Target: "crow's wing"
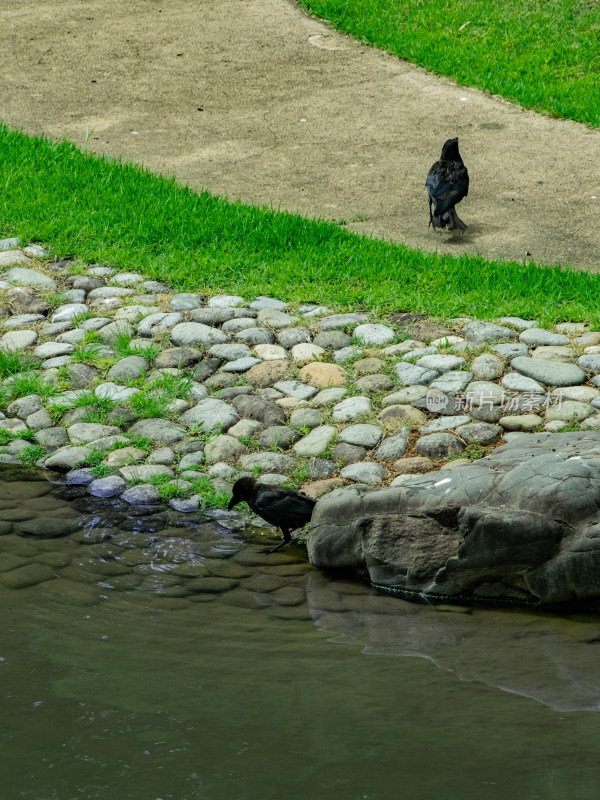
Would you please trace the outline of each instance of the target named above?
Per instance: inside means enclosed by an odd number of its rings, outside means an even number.
[[[440,216],[459,202],[468,194],[469,179],[467,170],[463,165],[453,161],[447,166],[436,161],[427,176],[426,185],[429,196],[435,203],[435,214]]]
[[[264,519],[272,524],[292,530],[302,526],[310,520],[316,500],[294,491],[277,488],[263,490],[256,493],[252,503],[252,509]]]

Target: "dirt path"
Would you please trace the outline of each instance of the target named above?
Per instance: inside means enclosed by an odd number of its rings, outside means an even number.
[[[13,0],[0,8],[3,45],[0,49],[0,119],[25,131],[67,138],[94,151],[138,162],[160,173],[175,174],[181,182],[235,199],[347,222],[350,229],[424,249],[525,260],[530,253],[537,262],[570,264],[595,271],[600,269],[600,228],[596,222],[600,195],[600,132],[530,113],[474,90],[464,89],[334,32],[286,0],[84,0]],[[464,236],[429,230],[424,180],[445,139],[458,134],[471,179],[471,192],[459,209],[469,228]]]

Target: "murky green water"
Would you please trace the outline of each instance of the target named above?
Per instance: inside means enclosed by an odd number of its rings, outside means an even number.
[[[306,564],[299,548],[266,556],[262,551],[274,541],[268,533],[242,531],[204,520],[166,514],[136,515],[130,508],[101,506],[88,498],[63,499],[49,484],[14,482],[0,485],[0,600],[2,612],[0,643],[0,797],[42,800],[280,800],[397,800],[464,800],[469,797],[496,800],[596,800],[600,790],[600,618],[588,615],[564,617],[519,611],[445,609],[417,605],[379,595],[354,580],[326,575]],[[42,539],[62,526],[73,531],[67,537]]]

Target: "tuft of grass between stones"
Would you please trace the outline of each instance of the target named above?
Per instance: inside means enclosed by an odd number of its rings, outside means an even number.
[[[10,431],[5,429],[0,429],[0,446],[5,446],[18,439],[29,441],[33,441],[35,438],[35,433],[33,430],[29,429],[16,433]]]
[[[46,453],[45,448],[40,445],[31,445],[20,452],[17,457],[24,463],[30,465],[35,465]]]
[[[115,268],[138,271],[179,289],[203,294],[234,293],[249,297],[264,293],[294,303],[309,300],[342,310],[380,309],[381,315],[400,308],[441,318],[468,315],[484,320],[511,315],[538,319],[544,325],[566,320],[600,324],[599,294],[600,276],[558,268],[486,260],[480,257],[427,254],[396,244],[353,234],[327,222],[228,201],[205,192],[197,193],[139,167],[83,153],[69,143],[29,137],[0,124],[0,155],[3,165],[3,183],[0,198],[0,235],[47,243],[53,255],[76,257],[87,263],[111,263]]]

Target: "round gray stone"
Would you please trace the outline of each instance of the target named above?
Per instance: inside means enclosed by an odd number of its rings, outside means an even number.
[[[517,336],[516,332],[510,328],[492,323],[478,321],[474,321],[467,324],[461,331],[462,336],[471,342],[486,343],[496,342],[501,340],[512,341],[516,340]]]
[[[224,361],[232,361],[251,356],[252,352],[247,345],[239,343],[214,344],[208,349],[209,356],[218,358]]]
[[[491,381],[496,380],[502,376],[505,368],[505,362],[500,358],[491,354],[482,354],[474,359],[470,367],[472,373],[475,380]]]
[[[34,348],[34,355],[44,359],[57,357],[71,353],[74,349],[74,345],[67,343],[47,342]]]
[[[358,325],[354,330],[354,337],[363,344],[379,346],[388,344],[394,341],[396,335],[393,329],[386,325],[375,323]]]
[[[340,472],[341,477],[350,480],[360,483],[372,485],[378,484],[385,480],[389,477],[389,472],[379,464],[372,462],[361,461],[344,467]]]
[[[124,382],[141,378],[149,370],[149,362],[141,356],[132,355],[123,358],[113,365],[107,374],[107,378],[112,381],[117,381]]]
[[[541,345],[554,346],[566,345],[568,341],[568,336],[564,334],[560,334],[539,328],[530,328],[523,331],[519,336],[519,341],[529,347]]]
[[[54,291],[57,287],[56,281],[50,277],[38,271],[24,267],[15,267],[2,275],[3,280],[11,284],[32,287]],[[18,251],[13,257],[15,261],[26,259],[23,263],[32,263],[23,254]],[[6,261],[0,267],[11,262],[8,259],[9,254],[5,254]]]
[[[516,357],[511,362],[511,367],[520,373],[536,380],[545,385],[556,386],[572,386],[581,384],[586,381],[585,372],[577,365],[540,359],[534,359],[526,357]]]
[[[434,379],[429,385],[429,390],[436,390],[451,396],[458,394],[467,388],[473,379],[472,373],[461,370],[456,371],[449,371]]]
[[[526,392],[530,392],[536,394],[545,394],[545,390],[541,384],[534,380],[516,372],[508,372],[502,379],[501,384],[507,389],[511,391]]]
[[[350,347],[352,342],[352,338],[341,331],[332,330],[317,334],[312,343],[327,350],[338,351]]]
[[[485,446],[495,444],[502,436],[504,432],[503,428],[499,425],[490,424],[483,422],[477,422],[461,426],[456,428],[456,434],[469,444],[478,444]]]
[[[42,399],[40,395],[32,394],[15,400],[8,405],[7,410],[8,415],[12,417],[15,416],[22,420],[26,420],[28,416],[34,414],[42,409]]]
[[[151,338],[161,331],[170,329],[182,322],[183,317],[181,313],[175,312],[168,313],[158,312],[146,316],[137,326],[138,335],[147,338]]]
[[[294,444],[293,449],[296,455],[300,456],[309,457],[319,456],[326,451],[336,434],[336,429],[332,426],[325,425],[315,428],[299,441]]]
[[[24,350],[29,347],[34,345],[38,341],[38,336],[37,332],[30,330],[21,330],[17,331],[10,331],[3,335],[0,341],[0,350],[7,352],[16,352]]]
[[[116,475],[112,475],[92,481],[88,486],[88,492],[96,497],[107,498],[116,496],[122,494],[127,485],[125,480],[121,477]]]
[[[160,490],[155,486],[151,484],[140,484],[124,491],[121,496],[121,499],[130,504],[135,505],[155,505],[161,502]]]
[[[83,446],[76,446],[72,447],[63,447],[45,460],[44,465],[46,469],[54,469],[64,471],[69,471],[78,466],[81,462],[85,461],[91,452],[90,448]],[[36,437],[40,442],[40,431]]]
[[[169,304],[170,309],[175,312],[189,311],[203,306],[204,304],[202,299],[199,295],[190,293],[181,293],[173,295]]]
[[[280,330],[277,334],[277,340],[281,346],[290,349],[298,344],[309,343],[312,339],[310,330],[303,327],[294,327]]]
[[[180,420],[183,424],[189,427],[194,426],[200,426],[204,431],[212,430],[227,431],[239,418],[238,414],[234,407],[221,400],[209,398],[202,400],[195,406],[181,415]]]
[[[294,380],[288,381],[279,381],[272,387],[281,392],[286,396],[304,400],[308,400],[315,396],[318,392],[318,389],[314,387]]]
[[[427,386],[440,374],[436,371],[408,363],[402,362],[396,364],[394,368],[397,376],[404,386],[418,385],[423,385]]]
[[[262,363],[261,359],[249,356],[228,362],[222,366],[222,372],[229,373],[242,373],[247,371],[256,365]]]
[[[457,416],[446,416],[431,421],[420,428],[420,433],[425,434],[443,432],[452,430],[460,426],[471,422],[471,417],[464,415]]]
[[[138,393],[141,391],[135,387],[128,388],[121,386],[113,382],[103,382],[97,386],[94,390],[95,395],[101,399],[107,398],[119,403],[123,403],[130,399],[133,395]]]
[[[53,323],[60,322],[73,319],[75,317],[85,313],[89,310],[87,305],[82,302],[73,302],[57,307],[49,319]]]
[[[492,350],[502,356],[505,356],[510,359],[520,356],[528,356],[528,348],[523,344],[515,342],[516,343],[502,343],[492,346]]]
[[[182,439],[186,436],[186,432],[181,426],[170,420],[159,418],[151,418],[138,421],[129,429],[129,434],[134,437],[149,438],[152,442],[164,445],[169,446]]]
[[[322,413],[316,409],[310,408],[298,408],[291,413],[290,420],[290,425],[295,428],[314,428],[321,425],[323,417]]]
[[[465,445],[457,436],[449,433],[434,433],[422,437],[417,440],[415,447],[416,451],[420,454],[432,458],[444,458],[453,455],[457,455],[463,452]]]
[[[183,322],[176,325],[171,332],[171,340],[174,345],[209,345],[227,342],[227,335],[219,330],[201,323],[193,322]]]
[[[252,328],[247,328],[234,334],[234,338],[238,341],[246,343],[250,345],[265,344],[273,344],[275,340],[274,334],[266,328],[262,327],[254,327]]]
[[[277,329],[283,329],[292,326],[295,322],[300,321],[298,317],[282,312],[272,308],[263,308],[258,313],[257,320],[259,325],[262,325]]]
[[[29,326],[46,319],[42,314],[22,314],[20,315],[15,315],[7,319],[2,322],[2,327],[12,330]]]
[[[338,422],[342,422],[353,419],[362,414],[370,413],[372,409],[371,401],[368,397],[356,396],[344,400],[334,406],[332,412],[333,419]]]
[[[319,320],[318,326],[321,331],[326,331],[338,328],[351,327],[355,327],[360,324],[366,322],[368,318],[368,314],[356,313],[347,313],[345,314],[338,314],[324,317]]]
[[[427,355],[420,358],[417,363],[417,366],[430,370],[434,370],[439,373],[458,370],[466,364],[466,360],[458,356],[448,355],[442,355],[437,354],[433,355]]]
[[[388,459],[395,459],[403,457],[407,451],[410,434],[410,429],[406,427],[401,429],[396,433],[384,439],[379,446],[375,453],[375,458],[383,460]]]
[[[356,463],[365,460],[368,454],[367,449],[364,447],[341,442],[334,447],[332,456],[335,463],[340,463],[346,465]]]
[[[584,370],[588,372],[600,373],[600,353],[595,354],[591,354],[583,355],[578,359],[578,365]]]
[[[375,425],[371,424],[357,424],[346,427],[339,433],[339,440],[348,444],[371,448],[378,444],[382,437],[383,433],[382,429]]]
[[[289,305],[285,302],[277,299],[264,296],[257,296],[255,300],[250,303],[250,307],[257,310],[261,310],[267,308],[283,311]]]
[[[174,474],[173,470],[164,465],[153,465],[145,464],[133,465],[129,464],[118,469],[120,474],[127,482],[138,481],[146,481],[153,477],[158,476],[166,475],[173,478]]]
[[[258,439],[260,446],[264,448],[277,447],[286,450],[293,444],[301,438],[301,434],[295,430],[287,426],[271,426],[262,431]]]
[[[240,456],[238,463],[239,469],[251,471],[258,466],[262,472],[276,472],[282,474],[288,474],[294,469],[295,463],[294,458],[283,454],[272,452],[258,452]]]
[[[206,462],[210,464],[225,461],[236,458],[245,452],[246,447],[234,437],[227,434],[220,434],[206,444],[203,453],[194,453],[183,457],[179,465],[179,470],[188,469],[193,465],[197,465],[202,464],[205,456]]]

